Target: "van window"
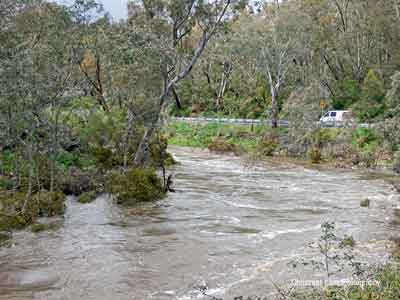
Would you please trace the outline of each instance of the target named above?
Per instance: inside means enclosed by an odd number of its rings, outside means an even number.
[[[330,113],[328,112],[323,116],[325,117],[329,117]]]
[[[337,116],[337,112],[331,112],[331,117],[336,117]]]

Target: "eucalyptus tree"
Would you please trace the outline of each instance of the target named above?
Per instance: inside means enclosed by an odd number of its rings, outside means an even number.
[[[270,91],[271,99],[271,112],[270,114],[272,127],[275,128],[278,126],[278,117],[279,113],[278,100],[282,89],[286,83],[289,71],[293,66],[293,62],[295,58],[296,38],[296,34],[297,30],[292,26],[281,12],[282,4],[277,3],[269,6],[265,13],[264,17],[257,16],[250,19],[247,30],[249,31],[246,45],[251,56],[255,61],[258,71],[264,76],[266,85]]]
[[[217,31],[225,20],[229,17],[227,13],[233,1],[234,0],[204,1],[191,0],[185,1],[158,1],[144,0],[140,2],[131,4],[131,7],[139,8],[143,8],[146,14],[147,27],[154,35],[159,37],[159,42],[157,46],[162,59],[159,72],[162,78],[161,91],[158,97],[155,113],[151,116],[144,134],[134,158],[134,165],[142,165],[145,161],[148,150],[149,144],[159,122],[160,117],[170,94],[177,84],[189,74],[195,66],[211,38]],[[134,26],[139,27],[133,21]]]
[[[196,78],[204,78],[206,84],[200,84],[200,88],[205,88],[207,92],[206,97],[213,99],[213,108],[217,111],[223,110],[225,95],[229,88],[230,87],[231,77],[235,67],[237,67],[236,60],[237,58],[235,54],[235,46],[232,42],[232,32],[227,30],[218,34],[210,44],[199,63],[199,70]],[[197,79],[194,84],[198,85],[201,81]]]
[[[111,65],[108,54],[111,46],[108,34],[109,27],[111,26],[108,14],[104,11],[103,6],[94,0],[76,0],[74,4],[70,7],[70,12],[74,22],[74,34],[75,42],[76,62],[83,77],[83,81],[86,85],[81,85],[81,89],[86,90],[88,89],[90,93],[96,100],[99,106],[106,112],[110,112],[110,106],[107,95],[112,87],[110,76],[110,71]]]
[[[17,1],[14,12],[9,18],[9,26],[6,30],[7,43],[2,43],[0,66],[1,77],[0,104],[0,119],[8,127],[6,136],[8,145],[14,149],[22,149],[28,165],[28,190],[25,204],[31,197],[34,172],[39,177],[38,171],[40,164],[35,162],[35,158],[41,155],[54,157],[58,148],[59,126],[53,113],[64,100],[73,68],[72,53],[69,37],[71,22],[68,12],[65,8],[45,1],[35,0],[37,1]],[[51,180],[50,187],[53,188],[54,174],[54,169],[52,164],[50,176]]]

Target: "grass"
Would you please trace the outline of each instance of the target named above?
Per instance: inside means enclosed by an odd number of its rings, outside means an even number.
[[[250,152],[256,149],[260,138],[262,138],[266,130],[266,126],[260,125],[249,126],[245,125],[229,124],[191,124],[180,122],[173,122],[168,125],[167,131],[169,138],[169,144],[172,145],[189,147],[206,148],[217,138],[223,139],[227,142],[241,148],[244,152]]]
[[[202,124],[178,122],[170,122],[166,130],[169,144],[179,146],[214,149],[217,144],[223,146],[221,149],[236,149],[228,152],[243,153],[253,153],[265,156],[271,156],[276,149],[284,149],[290,145],[280,145],[279,138],[287,134],[288,129],[284,128],[279,128],[276,132],[264,125],[254,125],[224,124],[212,123]],[[310,144],[304,156],[314,163],[318,163],[324,160],[329,161],[332,157],[326,157],[322,155],[330,150],[335,144],[344,143],[354,150],[358,155],[360,162],[364,162],[367,167],[373,166],[376,152],[381,141],[374,130],[360,128],[353,131],[353,129],[333,128],[323,128],[309,133],[308,139]],[[268,136],[275,136],[274,140],[268,139]],[[322,152],[326,147],[328,151]]]

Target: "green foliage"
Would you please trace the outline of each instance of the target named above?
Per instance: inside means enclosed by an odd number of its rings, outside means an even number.
[[[91,155],[93,156],[96,162],[96,165],[102,168],[109,169],[116,166],[121,166],[123,162],[122,161],[122,157],[118,157],[117,155],[112,149],[101,146],[92,146],[90,150]]]
[[[258,153],[263,156],[272,156],[276,149],[278,148],[279,144],[279,133],[272,131],[273,132],[268,132],[258,143],[257,147],[258,149]]]
[[[332,222],[326,222],[321,225],[321,235],[318,244],[320,254],[320,258],[314,258],[310,260],[301,260],[300,262],[294,261],[291,265],[296,268],[299,264],[305,266],[311,266],[314,270],[323,271],[325,274],[325,279],[329,281],[330,277],[341,273],[347,265],[353,273],[353,276],[357,278],[364,276],[367,270],[365,265],[358,260],[354,253],[355,239],[351,236],[345,234],[343,238],[336,235],[336,225]]]
[[[211,151],[218,153],[230,152],[238,155],[242,152],[239,146],[232,142],[221,137],[216,137],[216,138],[212,140],[212,142],[208,145],[208,149]]]
[[[46,228],[45,224],[37,223],[36,224],[32,224],[31,229],[32,232],[35,233],[41,232],[46,230]]]
[[[322,154],[320,149],[316,147],[313,147],[308,150],[308,157],[311,162],[312,163],[317,164],[321,162],[322,158]]]
[[[42,191],[35,193],[28,201],[24,212],[21,211],[27,196],[25,192],[6,193],[0,197],[0,206],[2,215],[0,215],[0,231],[2,230],[7,231],[13,229],[21,229],[34,222],[38,217],[50,217],[64,214],[64,208],[65,210],[64,202],[65,198],[63,194],[55,192],[51,193],[47,191],[43,190]]]
[[[91,154],[93,153],[83,153],[80,151],[66,152],[68,151],[60,151],[57,156],[56,159],[58,166],[65,170],[66,169],[68,169],[72,167],[82,168],[86,168],[94,166],[96,163],[96,157]]]
[[[147,169],[133,168],[128,170],[125,174],[115,172],[110,175],[106,185],[106,191],[112,194],[116,197],[118,204],[125,205],[133,205],[137,203],[158,200],[164,196],[163,188],[160,180],[154,171],[155,170]]]
[[[80,136],[83,143],[90,145],[99,146],[103,146],[110,145],[114,147],[118,147],[122,143],[125,126],[125,120],[126,118],[125,113],[117,110],[110,113],[107,113],[103,111],[97,111],[91,114],[88,118],[85,127],[81,128]]]
[[[253,126],[232,125],[224,124],[210,124],[202,125],[190,124],[182,122],[175,122],[169,124],[167,131],[169,137],[168,142],[172,145],[195,147],[207,148],[217,137],[221,137],[227,141],[236,145],[247,152],[255,150],[257,147],[259,137],[264,135],[266,128],[267,127],[259,125]]]
[[[376,146],[376,144],[380,142],[374,131],[370,129],[363,128],[359,128],[354,131],[353,136],[353,145],[357,147],[362,150],[372,148]]]
[[[356,244],[355,240],[353,236],[345,235],[341,241],[340,242],[340,247],[343,248],[347,247],[354,248]]]
[[[59,215],[63,215],[65,209],[65,205],[64,203],[65,199],[65,195],[61,193],[57,192],[51,192],[43,190],[33,195],[33,200],[28,204],[29,210],[32,215],[32,218],[35,218],[36,216],[47,217],[51,217]]]
[[[17,215],[15,216],[8,216],[6,217],[4,216],[0,218],[0,230],[7,231],[9,231],[15,229],[22,229],[28,225],[29,225],[29,219],[21,215]]]
[[[41,223],[35,223],[31,225],[31,228],[30,228],[33,233],[38,233],[43,231],[54,230],[58,227],[56,223],[43,224]]]
[[[400,112],[400,72],[398,71],[392,76],[391,81],[392,79],[391,87],[387,93],[386,98],[386,105],[387,109],[385,115],[385,117],[391,117],[389,118],[397,117]]]
[[[167,152],[168,144],[168,140],[167,136],[163,135],[164,134],[157,133],[154,137],[150,144],[149,148],[150,158],[150,163],[153,167],[158,168],[169,166],[176,164],[176,162],[171,154]]]
[[[90,192],[85,192],[80,195],[79,196],[77,200],[80,203],[85,204],[93,202],[96,198],[97,196],[97,192],[95,191],[88,191]]]
[[[0,190],[12,190],[14,188],[15,184],[15,183],[12,179],[5,177],[1,177],[0,175]]]
[[[335,142],[338,137],[341,133],[341,129],[331,128],[316,128],[307,133],[307,143],[312,147],[317,148],[321,150],[323,147],[332,142]]]
[[[13,152],[8,150],[6,151],[0,151],[0,174],[9,173],[13,171],[14,170],[15,162],[15,156]]]
[[[367,75],[363,83],[361,99],[354,105],[353,110],[360,121],[371,121],[375,119],[380,116],[382,116],[385,110],[385,105],[384,101],[385,95],[385,91],[383,82],[378,78],[373,70],[370,70]]]
[[[360,100],[361,96],[361,90],[360,85],[357,81],[351,80],[343,80],[339,82],[338,87],[339,91],[339,95],[333,97],[332,100],[332,105],[334,109],[339,110],[347,109],[353,105],[355,103]]]
[[[60,173],[59,178],[57,181],[57,188],[67,195],[72,195],[79,196],[80,194],[94,190],[96,190],[97,186],[102,184],[103,180],[102,176],[97,176],[96,170],[85,170],[85,171],[75,168],[71,168]]]
[[[370,201],[371,203],[370,199],[365,199],[361,201],[360,204],[361,207],[369,208],[370,206]]]
[[[379,102],[383,101],[385,95],[384,92],[385,91],[384,87],[384,83],[381,81],[373,70],[369,70],[364,80],[362,90],[362,97],[374,101]]]

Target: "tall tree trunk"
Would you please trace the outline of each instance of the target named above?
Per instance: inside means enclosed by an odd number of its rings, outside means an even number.
[[[28,190],[26,194],[24,203],[21,211],[23,215],[24,214],[26,210],[27,205],[31,200],[32,196],[33,184],[34,168],[33,153],[33,142],[29,140],[29,144],[27,145],[28,163],[29,172],[28,177]]]
[[[128,163],[129,148],[130,144],[131,137],[133,133],[133,128],[134,116],[133,109],[131,103],[128,105],[128,109],[126,123],[126,128],[124,140],[123,149],[123,167],[124,171],[127,169]]]
[[[271,113],[271,124],[272,128],[277,128],[278,126],[278,105],[277,100],[278,102],[278,96],[275,90],[276,89],[272,89],[271,94],[272,94]]]
[[[156,122],[147,128],[139,146],[136,152],[133,164],[138,167],[143,166],[146,160],[149,148],[150,142],[151,139],[156,128],[156,124],[157,122]],[[157,116],[157,120],[158,122],[158,117]]]
[[[209,31],[204,30],[201,38],[196,48],[190,61],[174,78],[166,82],[164,89],[160,97],[159,108],[150,125],[147,129],[136,152],[134,159],[134,165],[138,167],[142,166],[145,162],[149,148],[149,144],[159,122],[162,110],[169,94],[177,83],[186,77],[192,70],[206,47],[209,40],[213,36],[226,13],[228,8],[231,3],[231,0],[227,0],[222,11],[218,17],[217,21]]]

